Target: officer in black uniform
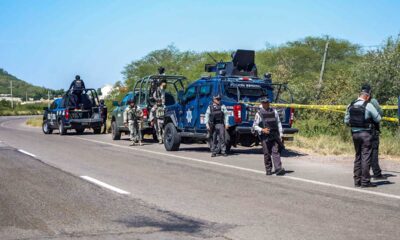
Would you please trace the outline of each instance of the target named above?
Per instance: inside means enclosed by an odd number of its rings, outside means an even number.
[[[77,75],[76,74],[75,79],[71,84],[69,88],[70,91],[76,94],[79,93],[79,94],[85,89],[85,85],[82,79],[81,80],[79,75]]]
[[[360,94],[358,99],[354,101],[348,106],[345,117],[344,122],[351,127],[352,136],[356,154],[354,164],[354,181],[355,187],[376,187],[376,184],[370,182],[370,167],[372,155],[372,125],[381,121],[381,117],[375,107],[369,102],[370,98],[370,91],[366,89],[363,89]]]
[[[221,103],[221,99],[220,95],[213,96],[213,101],[207,109],[205,116],[206,127],[210,134],[211,138],[211,150],[212,154],[211,157],[216,157],[220,149],[222,155],[226,157],[227,156],[225,140],[225,129],[229,128],[228,116],[228,112],[226,106]]]
[[[101,99],[100,102],[99,106],[100,110],[100,113],[102,121],[103,129],[102,133],[105,134],[107,130],[107,118],[108,110],[103,99]]]
[[[263,150],[265,167],[266,169],[266,175],[272,175],[272,159],[275,170],[276,175],[285,175],[285,170],[282,166],[280,154],[281,151],[284,147],[282,141],[283,133],[282,126],[278,112],[274,109],[270,107],[270,101],[267,97],[263,97],[261,101],[262,106],[258,112],[256,113],[255,118],[253,125],[253,129],[258,132],[261,139]]]
[[[371,167],[373,174],[373,178],[377,180],[382,180],[387,178],[383,174],[382,176],[382,171],[379,164],[379,156],[380,134],[380,123],[373,123],[371,132],[372,136],[372,150]],[[383,112],[381,107],[380,107],[379,103],[372,95],[371,87],[369,84],[365,84],[361,87],[361,91],[365,91],[370,93],[370,98],[369,102],[373,105],[380,115],[383,116]]]

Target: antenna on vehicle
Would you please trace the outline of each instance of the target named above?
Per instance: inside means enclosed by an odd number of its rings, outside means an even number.
[[[215,63],[219,63],[218,62],[211,54],[207,52],[207,54]]]

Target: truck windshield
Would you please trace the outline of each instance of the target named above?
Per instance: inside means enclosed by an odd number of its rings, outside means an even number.
[[[273,89],[269,86],[265,84],[245,83],[239,83],[231,82],[233,83],[226,82],[228,83],[224,83],[224,89],[223,91],[224,95],[235,100],[236,101],[251,102],[255,102],[259,101],[259,99],[265,96],[272,97],[273,92],[272,91]]]

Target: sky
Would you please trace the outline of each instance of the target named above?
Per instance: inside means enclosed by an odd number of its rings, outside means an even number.
[[[365,46],[381,45],[388,36],[397,36],[400,32],[400,1],[390,0],[331,1],[315,0],[280,1],[254,0],[206,0],[198,1],[168,0],[163,1],[105,0],[0,0],[0,67],[19,78],[36,85],[56,89],[67,88],[76,74],[80,74],[88,87],[97,88],[123,79],[121,72],[126,65],[141,58],[150,52],[173,44],[181,50],[205,51],[218,50],[251,49],[259,50],[265,48],[267,44],[276,45],[310,36],[330,36],[350,41]]]

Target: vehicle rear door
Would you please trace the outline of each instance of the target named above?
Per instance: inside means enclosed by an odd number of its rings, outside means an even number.
[[[120,128],[125,128],[124,123],[124,118],[123,114],[128,105],[128,100],[133,99],[133,93],[131,92],[127,94],[126,94],[124,98],[123,98],[119,107],[117,107],[116,112],[116,116],[117,126]]]
[[[212,89],[213,87],[212,83],[204,83],[206,84],[201,84],[199,87],[199,104],[198,119],[199,119],[197,127],[196,125],[196,130],[204,131],[205,133],[206,129],[205,114],[212,100]]]

